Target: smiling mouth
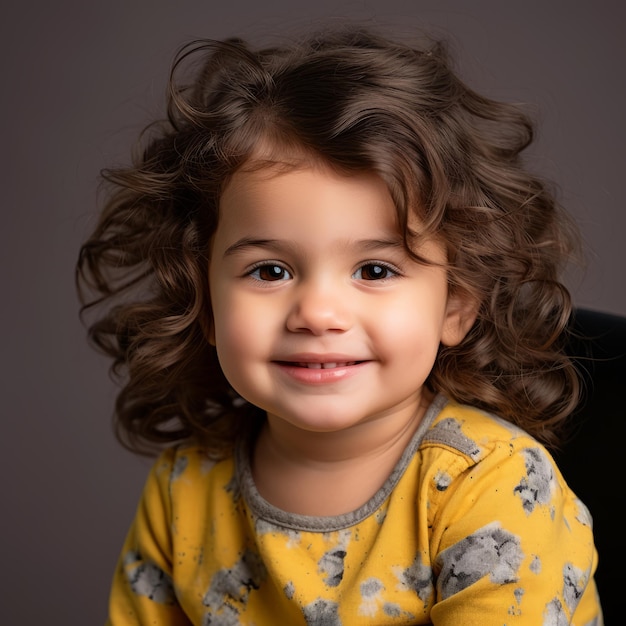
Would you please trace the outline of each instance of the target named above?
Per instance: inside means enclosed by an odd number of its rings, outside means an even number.
[[[322,363],[318,362],[302,362],[295,364],[299,367],[303,367],[309,369],[332,369],[340,367],[345,367],[355,365],[360,361],[348,361],[346,362],[326,362]]]
[[[281,364],[293,367],[296,367],[308,369],[333,369],[357,365],[364,362],[362,361],[322,362],[296,362],[282,361]]]

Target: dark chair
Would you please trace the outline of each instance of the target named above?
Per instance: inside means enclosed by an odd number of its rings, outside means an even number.
[[[585,388],[582,400],[573,416],[571,437],[555,457],[569,485],[590,510],[593,518],[596,543],[599,555],[599,564],[596,579],[605,615],[605,621],[608,625],[624,623],[621,595],[623,590],[622,563],[626,550],[626,534],[623,529],[623,508],[626,503],[625,488],[620,469],[622,455],[626,458],[626,318],[579,308],[572,318],[573,333],[568,350],[582,373]]]

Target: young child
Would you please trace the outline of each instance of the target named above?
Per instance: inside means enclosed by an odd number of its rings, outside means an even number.
[[[182,51],[172,71],[167,122],[148,129],[144,150],[133,166],[104,173],[112,189],[96,230],[82,249],[77,272],[86,307],[108,305],[91,327],[91,338],[114,359],[114,371],[125,378],[116,406],[118,435],[129,448],[142,452],[168,444],[151,471],[112,583],[109,624],[348,626],[354,624],[516,625],[601,625],[602,617],[593,577],[597,562],[589,513],[565,483],[546,448],[558,444],[558,428],[577,401],[578,377],[560,348],[571,307],[558,271],[575,243],[574,231],[542,181],[524,169],[520,154],[532,140],[532,125],[519,108],[477,95],[457,78],[440,43],[417,49],[357,28],[323,33],[286,46],[257,50],[238,40],[193,43]],[[177,79],[184,66],[193,69],[185,86]]]

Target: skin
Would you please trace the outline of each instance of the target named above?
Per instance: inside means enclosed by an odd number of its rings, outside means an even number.
[[[257,442],[253,462],[253,472],[259,493],[276,506],[300,514],[333,515],[353,510],[368,500],[387,478],[416,429],[432,397],[423,384],[431,371],[440,344],[454,345],[461,341],[475,318],[474,306],[464,298],[449,295],[446,271],[441,267],[416,263],[402,246],[392,199],[383,181],[372,173],[342,176],[324,167],[311,165],[285,171],[271,168],[236,172],[224,191],[220,204],[220,219],[212,243],[209,273],[213,319],[211,338],[228,381],[240,395],[267,412],[267,422]],[[439,263],[446,261],[442,244],[431,240],[418,251],[425,258]]]

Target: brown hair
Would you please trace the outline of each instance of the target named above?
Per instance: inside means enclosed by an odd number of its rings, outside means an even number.
[[[571,310],[569,294],[559,279],[560,269],[576,242],[575,230],[543,182],[525,170],[520,154],[533,140],[533,124],[518,107],[484,98],[467,87],[454,73],[444,45],[436,42],[419,49],[356,28],[312,36],[293,45],[256,50],[239,40],[193,42],[181,50],[171,72],[167,120],[147,127],[142,151],[132,166],[102,172],[109,194],[96,229],[81,249],[77,273],[84,310],[102,311],[89,328],[93,343],[113,358],[112,371],[125,379],[116,404],[118,438],[130,448],[142,452],[155,445],[193,437],[201,440],[214,455],[224,454],[240,432],[252,429],[254,408],[237,397],[220,370],[215,351],[204,336],[211,314],[208,302],[208,248],[217,223],[220,192],[234,172],[252,160],[259,145],[271,146],[274,155],[308,155],[344,172],[369,170],[383,177],[394,199],[408,249],[415,236],[407,227],[408,211],[419,211],[425,235],[442,237],[449,251],[451,289],[462,289],[480,304],[477,320],[460,346],[442,347],[427,384],[431,389],[494,412],[515,423],[549,445],[557,444],[556,429],[578,401],[578,376],[560,346]],[[186,67],[192,70],[189,85],[178,84],[177,76]]]

